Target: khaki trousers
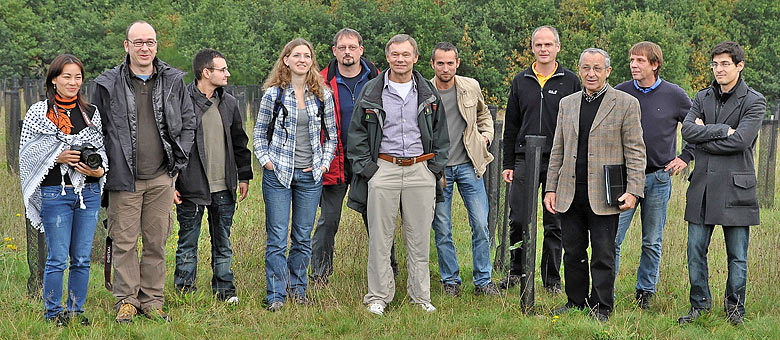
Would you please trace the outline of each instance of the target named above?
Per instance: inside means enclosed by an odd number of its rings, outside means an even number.
[[[108,224],[108,234],[113,240],[113,257],[114,279],[112,294],[118,299],[114,307],[118,309],[124,303],[129,303],[143,311],[162,307],[164,302],[163,290],[165,281],[165,245],[173,224],[173,199],[175,178],[171,178],[167,173],[152,179],[135,181],[136,192],[109,191]],[[139,234],[142,238],[142,251],[139,263],[137,246]]]
[[[407,266],[408,272],[407,291],[412,303],[430,303],[430,277],[429,264],[430,234],[435,208],[435,177],[427,167],[426,161],[409,166],[401,166],[379,159],[379,168],[368,183],[367,213],[369,230],[369,251],[367,268],[368,292],[364,297],[364,304],[378,303],[385,306],[393,300],[395,285],[393,273],[390,264],[390,256],[397,216],[400,208],[402,216],[402,232],[407,252]]]

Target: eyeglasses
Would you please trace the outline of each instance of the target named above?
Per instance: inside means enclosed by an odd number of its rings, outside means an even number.
[[[214,71],[228,72],[228,67],[219,68],[215,68],[211,67],[210,68],[206,68],[211,70]]]
[[[729,67],[734,64],[733,63],[728,61],[725,61],[720,63],[716,62],[712,62],[711,61],[710,66],[712,69],[716,69],[719,66],[724,69]]]
[[[141,47],[145,44],[147,47],[152,48],[156,46],[157,42],[158,41],[153,40],[149,40],[145,41],[141,40],[133,40],[135,41],[126,40],[126,41],[134,46],[134,47],[139,48]]]
[[[353,52],[360,48],[358,47],[360,46],[353,45],[347,46],[343,46],[337,46],[336,49],[341,52],[343,52],[349,49],[349,51]]]
[[[605,70],[605,68],[600,66],[596,66],[590,67],[592,66],[580,66],[580,70],[585,73],[590,73],[591,70],[595,72],[596,73],[600,73]]]

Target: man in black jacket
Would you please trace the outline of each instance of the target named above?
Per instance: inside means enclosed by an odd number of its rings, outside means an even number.
[[[248,195],[249,180],[253,177],[251,165],[251,153],[247,147],[248,139],[244,129],[236,98],[223,90],[230,76],[224,55],[214,49],[203,49],[195,55],[193,62],[194,81],[187,87],[192,100],[197,119],[197,130],[188,165],[182,171],[176,182],[177,219],[180,225],[174,277],[174,283],[177,290],[185,293],[196,290],[195,283],[197,272],[197,251],[202,219],[205,209],[208,208],[209,233],[211,237],[212,291],[220,300],[233,304],[238,302],[233,281],[233,273],[231,269],[232,251],[229,238],[236,202],[241,201]],[[237,200],[236,193],[237,188],[240,194]]]
[[[505,182],[513,184],[510,196],[510,244],[515,244],[522,240],[524,229],[530,215],[526,201],[530,194],[523,191],[525,181],[533,180],[526,177],[525,150],[525,135],[545,136],[547,138],[542,153],[539,181],[544,193],[550,153],[557,121],[559,101],[564,97],[580,90],[580,83],[576,74],[557,63],[556,58],[561,46],[558,32],[553,26],[542,26],[535,29],[532,35],[532,49],[536,61],[527,69],[517,74],[513,79],[507,104],[505,119],[503,169],[502,176]],[[541,269],[542,280],[545,288],[552,293],[561,293],[560,267],[562,256],[561,227],[557,216],[543,210],[544,241],[542,246]],[[523,259],[523,247],[511,251],[510,269],[508,275],[499,282],[499,288],[506,289],[520,283]]]
[[[161,310],[164,303],[163,291],[165,278],[165,242],[172,229],[172,207],[175,177],[185,165],[194,139],[195,119],[192,104],[182,79],[184,74],[156,58],[157,39],[154,28],[146,22],[138,21],[128,25],[124,46],[127,56],[122,64],[101,74],[96,80],[97,88],[92,101],[102,114],[105,143],[109,166],[105,188],[108,199],[108,235],[113,241],[113,262],[115,278],[112,291],[117,300],[115,307],[118,311],[116,321],[122,323],[130,322],[140,309],[148,317],[169,320],[168,315]],[[143,238],[143,251],[139,262],[136,245],[140,234]]]

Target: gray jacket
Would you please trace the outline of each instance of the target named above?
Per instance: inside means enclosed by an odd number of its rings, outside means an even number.
[[[683,123],[682,136],[689,143],[696,144],[694,169],[689,178],[690,184],[688,188],[685,220],[692,223],[731,226],[759,225],[759,210],[756,187],[757,182],[753,157],[753,150],[766,109],[766,101],[763,95],[748,87],[741,78],[725,101],[721,101],[722,94],[717,83],[697,93],[690,110]],[[703,119],[705,126],[694,124],[697,118]],[[737,131],[728,137],[728,128],[732,128]]]
[[[92,100],[102,114],[104,139],[110,170],[107,174],[106,191],[135,191],[135,183],[137,152],[137,117],[135,105],[135,97],[130,81],[129,56],[123,63],[105,72],[94,80],[97,85]],[[153,62],[157,73],[152,92],[154,115],[161,138],[166,158],[166,165],[169,176],[173,177],[187,164],[188,156],[193,144],[196,122],[192,103],[183,80],[184,73],[155,58]]]

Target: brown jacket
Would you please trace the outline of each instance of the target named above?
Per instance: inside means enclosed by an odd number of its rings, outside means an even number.
[[[640,118],[640,106],[638,100],[629,94],[609,87],[605,93],[590,130],[588,144],[588,195],[591,208],[596,215],[620,214],[619,208],[606,205],[606,190],[603,165],[625,164],[627,169],[627,192],[639,197],[643,196],[645,180],[646,155]],[[576,182],[575,173],[580,111],[582,96],[582,90],[561,99],[556,129],[553,141],[548,170],[546,191],[556,193],[555,209],[560,212],[566,212],[570,207],[574,197]]]
[[[458,108],[467,125],[463,135],[463,140],[468,156],[472,163],[475,169],[477,177],[481,177],[487,169],[487,165],[493,161],[494,157],[488,150],[487,146],[482,137],[485,136],[492,143],[494,136],[494,129],[492,116],[484,100],[479,83],[475,79],[456,75],[455,78],[456,95],[458,104]],[[431,82],[436,85],[435,78],[431,78]]]

